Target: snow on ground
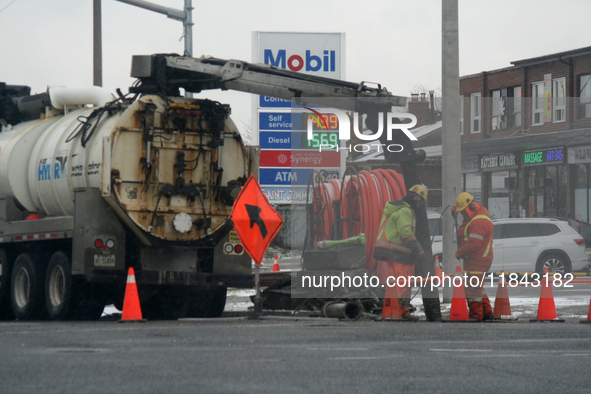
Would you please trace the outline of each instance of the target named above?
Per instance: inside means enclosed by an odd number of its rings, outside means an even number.
[[[558,318],[565,319],[587,319],[590,303],[589,297],[572,297],[568,298],[562,297],[556,297],[554,300]],[[539,298],[534,298],[515,297],[509,299],[512,315],[505,317],[509,319],[536,319],[539,302]],[[246,312],[249,308],[254,306],[249,297],[255,295],[255,289],[236,289],[230,288],[228,291],[225,312]],[[412,303],[417,309],[414,315],[424,319],[425,315],[423,310],[422,301],[419,296],[412,300]],[[449,315],[451,304],[442,303],[441,308],[442,316],[446,319]],[[116,313],[120,313],[113,305],[109,305],[104,309],[103,316]],[[491,303],[494,308],[494,297],[491,297]]]

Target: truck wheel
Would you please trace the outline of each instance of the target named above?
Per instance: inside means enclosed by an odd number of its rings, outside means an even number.
[[[44,297],[45,271],[44,267],[40,265],[39,257],[28,253],[22,253],[17,257],[12,271],[10,291],[12,310],[17,320],[33,320],[44,319],[48,316]]]
[[[187,311],[188,307],[188,293],[185,289],[172,286],[172,287],[160,287],[153,296],[144,302],[141,306],[143,317],[149,320],[176,320],[176,319],[188,317]]]
[[[188,317],[220,317],[225,308],[227,288],[218,288],[220,289],[211,290],[207,293],[196,293],[191,299],[191,304],[189,310]]]
[[[74,318],[77,313],[77,302],[74,296],[74,279],[71,274],[71,264],[70,259],[63,251],[58,251],[54,253],[49,262],[46,275],[45,288],[45,296],[48,312],[51,319],[56,320],[68,320]]]
[[[222,314],[225,308],[227,293],[227,288],[221,288],[211,293],[211,297],[210,301],[209,310],[207,317],[220,317]]]
[[[10,279],[11,269],[6,253],[4,249],[0,249],[0,320],[11,320],[15,318],[12,312],[11,306],[9,289],[10,287]]]

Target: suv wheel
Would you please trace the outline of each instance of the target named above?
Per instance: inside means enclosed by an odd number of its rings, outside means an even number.
[[[548,268],[548,271],[551,272],[559,273],[562,275],[572,272],[570,261],[564,254],[555,252],[544,254],[540,257],[536,266],[536,272],[543,276],[544,268]]]

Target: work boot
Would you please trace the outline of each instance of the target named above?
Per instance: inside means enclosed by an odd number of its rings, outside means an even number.
[[[410,321],[419,321],[420,319],[419,317],[411,315],[411,314],[407,312],[402,317],[402,319]]]

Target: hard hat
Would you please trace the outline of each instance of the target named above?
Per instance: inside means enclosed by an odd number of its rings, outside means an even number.
[[[423,185],[421,184],[417,184],[412,186],[409,190],[409,192],[412,192],[416,194],[421,197],[424,201],[425,202],[427,202],[428,192],[427,188]]]
[[[474,201],[474,197],[473,196],[466,192],[462,192],[457,196],[456,201],[457,211],[461,211],[465,209],[470,203]]]

